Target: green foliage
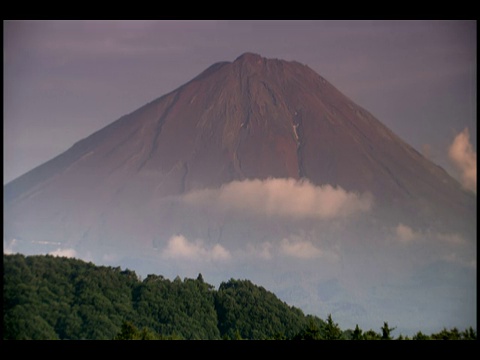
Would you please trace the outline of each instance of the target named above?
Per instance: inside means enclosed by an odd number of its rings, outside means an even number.
[[[436,340],[476,340],[477,336],[476,331],[474,331],[472,327],[469,328],[462,332],[461,332],[456,328],[455,327],[449,330],[448,331],[445,327],[441,332],[434,334],[431,335],[431,339]]]
[[[118,332],[124,319],[133,317],[133,311],[130,294],[136,281],[123,274],[117,269],[96,266],[79,260],[46,256],[4,255],[4,339],[32,338],[47,339],[111,339]]]
[[[369,329],[371,330],[366,331],[363,336],[363,340],[381,340],[382,338],[379,334],[374,331],[375,330]]]
[[[277,337],[282,337],[291,338],[305,326],[306,320],[305,316],[302,311],[290,306],[279,300],[273,293],[269,292],[262,287],[257,286],[247,280],[232,280],[222,283],[216,293],[215,300],[215,307],[218,317],[218,328],[221,334],[222,338],[234,339],[239,337],[243,339],[271,339]]]
[[[440,331],[441,332],[430,334],[432,335],[426,335],[419,331],[413,336],[412,340],[477,340],[477,334],[475,330],[471,327],[461,332],[455,327],[449,330],[445,328]]]
[[[313,318],[309,318],[308,322],[305,328],[292,338],[295,340],[321,340],[323,339],[322,334],[320,328],[318,324]]]
[[[430,340],[431,338],[430,336],[426,335],[425,335],[420,331],[418,332],[414,335],[412,339],[415,340]]]
[[[138,330],[131,322],[128,321],[123,323],[120,331],[114,338],[114,340],[139,340],[140,338],[140,334]]]
[[[391,328],[389,327],[387,322],[384,322],[384,324],[382,328],[381,327],[382,332],[382,336],[381,339],[384,340],[392,340],[392,338],[390,334],[395,328]]]
[[[331,314],[329,314],[327,318],[327,322],[324,328],[323,333],[323,339],[326,340],[338,340],[342,339],[342,332],[338,324],[334,323],[332,319]]]
[[[120,332],[114,337],[114,340],[178,340],[183,339],[175,335],[169,336],[163,336],[154,332],[150,329],[144,328],[140,331],[131,321],[125,321],[122,325]]]
[[[132,299],[134,309],[137,315],[136,321],[148,327],[161,334],[176,334],[186,339],[220,339],[220,334],[217,327],[217,316],[214,306],[214,296],[211,286],[205,283],[200,274],[198,280],[186,279],[182,281],[179,277],[172,282],[161,277],[150,274],[145,280],[134,289]]]
[[[396,328],[390,328],[385,321],[381,335],[372,330],[364,332],[357,325],[354,330],[342,331],[329,314],[326,321],[311,315],[305,316],[302,311],[281,301],[271,292],[246,280],[230,280],[221,284],[218,290],[204,281],[202,274],[195,279],[176,277],[172,282],[159,275],[149,275],[142,282],[133,270],[99,266],[78,260],[48,256],[4,255],[3,318],[3,339],[104,339],[137,340],[208,339],[226,339],[325,340],[342,339],[369,340],[392,339],[391,332]],[[444,329],[438,333],[428,336],[419,332],[413,336],[413,340],[477,340],[477,332],[470,327],[464,331]]]
[[[477,334],[475,330],[471,327],[470,327],[464,331],[461,335],[462,340],[477,340]]]
[[[353,331],[352,335],[351,340],[362,340],[363,338],[363,331],[359,328],[358,324],[357,324],[354,331]]]

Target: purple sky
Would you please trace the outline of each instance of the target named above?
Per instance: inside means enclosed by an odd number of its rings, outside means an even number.
[[[448,148],[455,136],[465,128],[469,129],[471,142],[476,153],[476,21],[149,21],[4,21],[4,184],[66,150],[75,142],[190,80],[213,63],[220,61],[232,61],[245,51],[254,52],[266,57],[300,61],[316,71],[359,105],[366,109],[419,151],[423,152],[453,175],[458,176],[448,158]]]

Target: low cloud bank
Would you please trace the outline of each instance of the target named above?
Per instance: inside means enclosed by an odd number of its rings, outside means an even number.
[[[185,260],[192,262],[212,262],[227,261],[235,259],[242,261],[246,259],[254,259],[271,260],[277,258],[295,258],[303,260],[313,259],[338,260],[338,254],[334,251],[325,249],[314,241],[305,239],[301,236],[292,234],[288,237],[274,241],[267,241],[260,243],[247,243],[243,249],[239,249],[235,252],[219,244],[209,244],[200,239],[193,241],[182,235],[174,235],[168,241],[162,252],[163,259]]]
[[[258,244],[249,243],[246,248],[248,256],[265,260],[269,260],[279,256],[283,256],[301,259],[314,259],[324,257],[326,254],[317,246],[310,241],[301,239],[294,236],[295,237],[285,238],[278,242],[265,242]]]
[[[166,247],[163,252],[164,257],[173,259],[196,260],[205,260],[210,261],[227,260],[231,258],[231,253],[219,244],[216,244],[212,247],[208,247],[200,240],[194,241],[190,241],[182,235],[174,235],[169,240]]]
[[[281,243],[280,248],[283,254],[296,258],[307,259],[321,258],[324,254],[323,251],[316,247],[312,242],[303,240],[294,240],[284,238]]]
[[[48,253],[50,255],[58,257],[75,258],[78,256],[76,251],[73,249],[63,249],[59,248],[54,251]]]
[[[283,179],[270,178],[265,180],[254,179],[252,180],[234,181],[217,189],[209,189],[194,191],[187,194],[183,198],[185,202],[202,206],[216,207],[222,211],[229,211],[233,210],[271,217],[279,216],[292,218],[329,219],[348,216],[355,213],[366,212],[372,208],[374,198],[369,194],[358,194],[346,191],[339,187],[335,188],[329,185],[318,186],[314,185],[307,180]]]
[[[432,231],[428,229],[426,230],[415,230],[409,226],[402,223],[399,223],[394,229],[394,233],[397,240],[402,243],[411,243],[416,242],[423,241],[427,239],[432,239],[447,245],[458,246],[462,246],[467,244],[467,242],[460,234],[456,233],[444,233]]]

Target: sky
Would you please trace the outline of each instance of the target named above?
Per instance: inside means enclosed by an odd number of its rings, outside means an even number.
[[[138,108],[184,84],[215,62],[232,61],[244,52],[255,52],[265,57],[297,61],[308,66],[325,78],[352,100],[367,110],[407,142],[467,186],[476,186],[476,21],[179,21],[4,21],[4,184],[61,153],[78,141]]]

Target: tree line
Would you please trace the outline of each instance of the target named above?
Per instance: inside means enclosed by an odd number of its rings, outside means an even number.
[[[299,340],[392,340],[392,328],[385,322],[378,333],[372,330],[362,331],[357,325],[355,329],[343,330],[335,323],[330,314],[325,321],[316,316],[306,315],[299,309],[289,305],[279,299],[272,293],[248,280],[231,280],[221,283],[217,291],[212,285],[205,282],[201,274],[195,279],[177,277],[172,281],[161,276],[150,274],[142,281],[134,271],[117,267],[97,266],[82,260],[40,255],[36,256],[4,255],[3,339],[108,339],[129,340],[220,339],[229,340],[252,339]],[[477,339],[476,331],[470,328],[462,332],[455,328],[450,330],[445,329],[436,334],[426,335],[419,332],[411,338],[415,340],[434,339]],[[410,339],[401,335],[395,339]]]

